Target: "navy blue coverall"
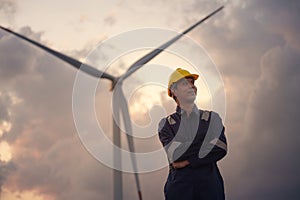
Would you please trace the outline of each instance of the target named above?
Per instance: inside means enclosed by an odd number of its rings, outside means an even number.
[[[176,112],[160,121],[159,126],[159,138],[167,153],[170,164],[169,174],[164,188],[165,200],[224,200],[225,198],[223,180],[217,165],[217,161],[223,158],[227,152],[227,145],[224,131],[225,129],[222,123],[221,119],[217,113],[199,110],[195,105],[193,112],[188,117],[185,111],[177,107]],[[190,164],[184,168],[176,169],[173,168],[171,163],[176,162],[183,161],[188,160]]]

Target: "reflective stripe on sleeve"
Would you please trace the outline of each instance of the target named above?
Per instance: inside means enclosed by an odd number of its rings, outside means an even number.
[[[214,139],[210,141],[210,143],[218,147],[223,149],[223,150],[227,151],[227,147],[226,143],[225,143],[219,139],[218,138],[214,138]]]

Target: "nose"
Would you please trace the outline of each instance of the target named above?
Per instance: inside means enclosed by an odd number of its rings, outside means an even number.
[[[194,80],[190,79],[188,81],[190,87],[194,88],[195,87],[194,82]]]
[[[190,82],[190,86],[194,87],[194,82]]]

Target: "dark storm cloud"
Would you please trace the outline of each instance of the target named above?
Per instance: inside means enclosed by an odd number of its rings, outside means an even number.
[[[245,156],[246,162],[246,166],[243,172],[247,178],[248,190],[243,189],[244,196],[250,196],[254,199],[297,199],[299,195],[298,189],[300,185],[299,171],[300,163],[300,159],[297,155],[299,151],[299,144],[300,140],[299,133],[300,126],[298,122],[300,111],[298,104],[300,100],[300,93],[298,88],[300,81],[300,52],[294,50],[289,47],[278,47],[269,51],[263,56],[261,69],[262,73],[260,78],[256,83],[256,87],[253,93],[248,110],[250,122],[248,127],[246,144],[245,146],[248,150]]]
[[[297,154],[299,150],[298,145],[300,140],[298,132],[300,127],[297,121],[300,111],[298,104],[300,97],[298,86],[300,82],[300,60],[299,41],[298,36],[300,32],[300,28],[299,23],[300,15],[297,11],[300,7],[299,1],[257,1],[254,5],[259,16],[259,21],[262,26],[270,35],[274,34],[280,38],[277,43],[273,43],[273,46],[262,55],[260,61],[260,75],[254,85],[249,104],[247,120],[250,122],[246,125],[247,140],[245,140],[246,144],[245,159],[246,160],[243,172],[245,176],[244,184],[241,183],[240,198],[246,199],[297,199],[299,195],[297,189],[300,185],[299,172],[299,161]]]
[[[300,111],[298,104],[300,98],[300,94],[297,88],[300,83],[299,59],[300,53],[299,44],[300,22],[299,24],[300,15],[298,11],[300,7],[299,1],[267,1],[231,1],[225,6],[224,13],[212,20],[210,25],[202,29],[198,38],[202,39],[218,66],[224,79],[227,90],[227,112],[226,121],[229,146],[229,153],[226,159],[221,162],[224,174],[227,197],[231,199],[262,199],[266,200],[273,199],[297,199],[297,189],[300,185],[299,172],[298,145],[300,140],[299,135],[299,125],[297,121]],[[198,7],[202,3],[198,2]]]

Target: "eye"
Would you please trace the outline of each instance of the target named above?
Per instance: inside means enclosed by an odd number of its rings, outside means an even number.
[[[190,78],[188,78],[187,80],[186,78],[185,85],[190,84],[194,85],[194,79]]]

